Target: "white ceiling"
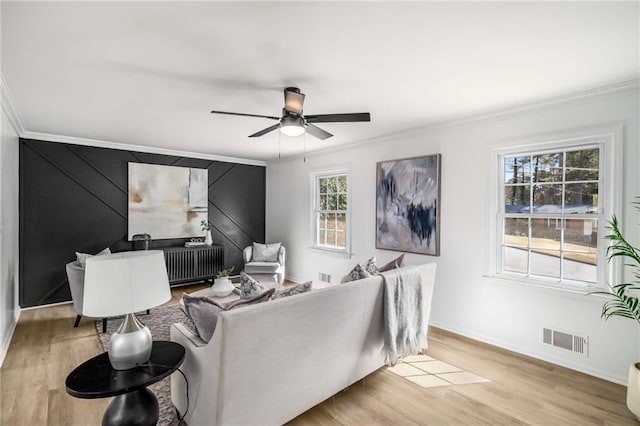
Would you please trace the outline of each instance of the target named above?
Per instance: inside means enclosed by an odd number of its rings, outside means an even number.
[[[307,151],[367,140],[380,136],[636,78],[639,73],[639,3],[596,2],[570,3],[549,2],[519,3],[387,3],[147,2],[1,2],[1,71],[14,98],[25,128],[30,131],[262,160],[300,153],[306,144]],[[246,136],[274,123],[262,118],[215,116],[208,113],[213,109],[279,116],[283,103],[282,88],[297,85],[306,95],[305,114],[371,111],[372,123],[325,124],[320,126],[336,136],[323,142],[312,137],[288,138],[276,131],[255,140]]]

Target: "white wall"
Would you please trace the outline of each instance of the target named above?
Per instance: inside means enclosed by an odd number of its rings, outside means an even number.
[[[602,300],[595,297],[485,278],[491,267],[489,260],[491,167],[491,152],[497,146],[520,141],[544,141],[591,126],[624,124],[624,173],[621,191],[623,211],[617,213],[623,220],[625,234],[634,242],[638,241],[640,217],[630,204],[634,196],[640,193],[637,170],[639,166],[638,88],[563,102],[445,127],[422,130],[337,151],[307,155],[305,163],[301,157],[271,162],[267,167],[267,236],[269,241],[282,241],[287,245],[288,278],[298,281],[318,278],[318,272],[330,272],[334,283],[354,265],[375,254],[382,264],[399,253],[375,249],[375,174],[377,161],[438,153],[442,153],[441,257],[432,257],[409,254],[406,259],[410,264],[435,261],[439,266],[432,311],[432,325],[624,384],[629,364],[640,359],[640,329],[634,321],[617,318],[605,322],[599,317]],[[310,173],[347,164],[351,169],[353,259],[345,259],[310,249],[311,203]],[[589,336],[589,358],[540,343],[542,326]]]
[[[18,143],[18,137],[3,107],[0,129],[0,366],[3,361],[19,316],[19,310],[17,306],[18,276]]]

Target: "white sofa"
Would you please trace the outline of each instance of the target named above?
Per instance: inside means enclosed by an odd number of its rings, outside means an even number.
[[[383,366],[381,352],[383,345],[383,281],[379,275],[370,278],[313,290],[309,292],[221,313],[211,341],[206,344],[181,324],[171,325],[171,340],[186,346],[186,354],[182,369],[188,378],[189,404],[186,420],[190,426],[207,425],[265,425],[285,423]],[[426,315],[428,321],[437,264],[431,263],[419,266],[423,279]],[[173,374],[171,378],[171,394],[173,403],[182,416],[187,408],[185,383],[181,374]]]

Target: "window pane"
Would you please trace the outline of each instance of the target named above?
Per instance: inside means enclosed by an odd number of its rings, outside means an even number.
[[[566,221],[564,239],[564,250],[589,253],[593,256],[591,260],[582,259],[595,264],[597,249],[598,238],[597,231],[597,220],[587,219],[567,219]]]
[[[331,194],[327,195],[327,209],[330,210],[336,210],[338,205],[337,200],[338,195],[334,193],[335,194]]]
[[[567,183],[565,186],[565,213],[578,213],[582,214],[587,213],[597,213],[598,205],[598,183]]]
[[[345,175],[339,175],[337,179],[337,188],[338,192],[342,193],[346,193],[347,191],[347,176]]]
[[[505,157],[504,170],[505,174],[504,179],[504,183],[523,183],[530,182],[530,173],[531,169],[530,164],[530,156],[525,156],[521,157]]]
[[[336,244],[336,232],[334,231],[327,231],[327,239],[326,244],[331,246],[335,246]]]
[[[594,264],[586,263],[580,260],[580,257],[572,253],[565,253],[563,263],[563,278],[573,280],[583,281],[593,283],[597,282],[596,265]]]
[[[319,209],[322,210],[327,210],[327,195],[321,194],[320,197],[320,202]]]
[[[319,213],[318,227],[319,229],[322,228],[326,229],[326,214],[324,213]]]
[[[346,228],[346,215],[342,213],[336,215],[337,223],[337,227],[336,229],[340,231],[345,232]]]
[[[523,185],[511,186],[505,186],[504,200],[505,198],[505,213],[528,213],[530,209],[530,185]]]
[[[556,250],[560,250],[561,228],[561,219],[543,218],[531,219],[531,235],[532,233],[531,244],[532,248]]]
[[[533,213],[561,213],[562,199],[562,184],[547,184],[545,185],[533,185]]]
[[[575,151],[567,152],[566,155],[566,174],[565,179],[566,181],[587,180],[593,180],[597,181],[599,178],[598,167],[599,169],[599,149],[595,148],[595,149]]]
[[[531,252],[530,267],[530,272],[532,275],[536,275],[556,278],[560,279],[560,252],[555,250],[547,250],[537,249]]]
[[[346,248],[346,234],[343,232],[336,231],[337,242],[336,245],[341,248]]]
[[[320,230],[319,233],[319,239],[318,244],[326,245],[326,231],[324,230]]]
[[[346,211],[347,209],[347,194],[339,194],[338,197],[337,210],[342,210]]]
[[[338,193],[337,192],[337,181],[336,177],[331,177],[327,178],[327,193],[332,194]]]
[[[527,268],[528,252],[526,249],[511,247],[503,247],[503,259],[504,263],[503,270],[510,272],[527,273]]]
[[[563,153],[550,153],[548,154],[544,154],[533,156],[532,162],[533,168],[533,182],[557,182],[562,181],[562,165]]]
[[[504,243],[510,245],[528,247],[528,237],[529,233],[528,229],[529,223],[529,218],[504,218],[504,224],[505,236]]]
[[[318,179],[319,183],[319,191],[321,194],[327,192],[327,179],[325,178],[320,178]]]
[[[335,213],[328,213],[326,214],[327,218],[327,222],[326,229],[333,230],[335,230]]]

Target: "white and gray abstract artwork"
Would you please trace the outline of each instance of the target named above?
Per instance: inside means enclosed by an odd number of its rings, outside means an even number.
[[[161,239],[203,237],[204,233],[201,228],[201,220],[208,221],[208,171],[203,169],[147,164],[129,162],[128,167],[128,237],[130,241],[133,235],[146,233],[150,235],[153,240]]]
[[[397,160],[377,162],[376,209],[376,248],[439,256],[440,186],[440,154]]]

